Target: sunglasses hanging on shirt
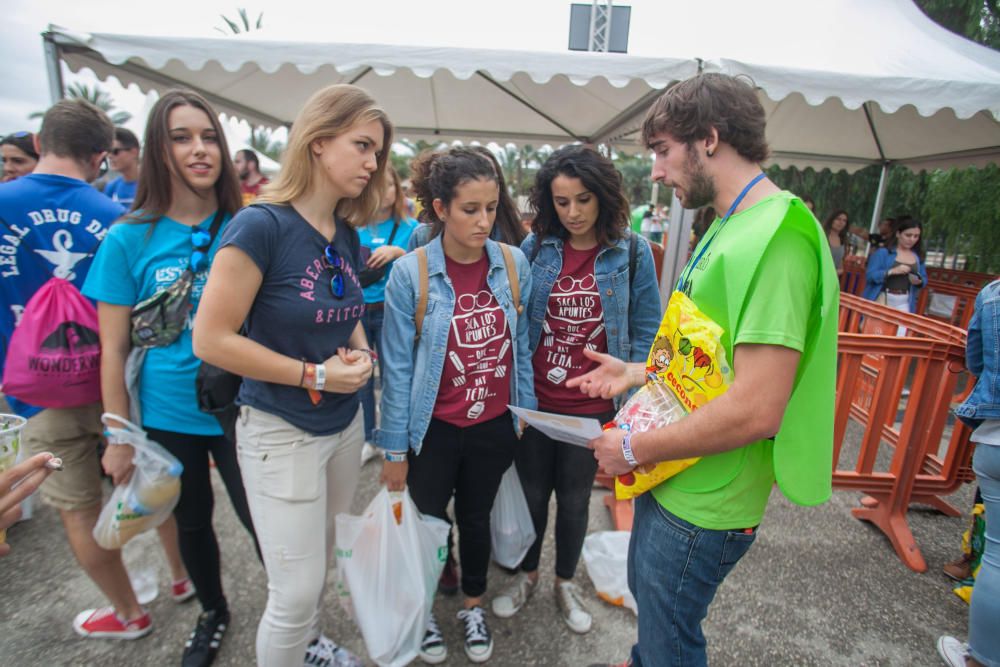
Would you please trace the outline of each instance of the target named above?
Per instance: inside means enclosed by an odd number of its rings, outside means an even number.
[[[330,285],[333,296],[338,299],[343,298],[345,290],[344,268],[345,264],[344,260],[331,244],[325,247],[324,253],[326,268],[333,270],[333,275],[330,281]]]

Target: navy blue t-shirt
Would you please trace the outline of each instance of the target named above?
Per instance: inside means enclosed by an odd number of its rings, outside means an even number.
[[[247,319],[247,334],[249,338],[276,352],[312,363],[319,363],[336,354],[338,347],[349,347],[348,341],[365,310],[363,293],[355,271],[360,261],[357,233],[338,218],[333,246],[347,264],[344,273],[345,290],[342,299],[334,297],[330,283],[334,271],[326,266],[323,253],[329,242],[290,206],[266,204],[243,208],[223,232],[220,248],[234,246],[248,255],[263,273],[263,280]],[[359,406],[358,395],[323,392],[319,405],[313,405],[305,388],[244,379],[237,402],[278,416],[295,426],[314,435],[326,435],[340,432],[350,424]]]
[[[11,182],[0,184],[0,269],[0,375],[2,372],[11,336],[20,319],[26,304],[39,288],[52,277],[65,278],[78,288],[82,286],[98,246],[113,222],[124,213],[124,209],[82,180],[54,174],[30,174]],[[7,397],[9,405],[19,416],[30,417],[42,409]]]

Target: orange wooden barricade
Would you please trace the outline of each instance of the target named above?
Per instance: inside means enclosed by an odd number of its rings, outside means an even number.
[[[915,313],[948,322],[963,329],[967,329],[974,310],[975,299],[981,288],[960,283],[944,281],[929,277],[927,285],[918,292],[918,298]]]
[[[941,452],[951,403],[961,378],[969,391],[971,384],[963,377],[965,331],[929,318],[900,312],[849,294],[842,294],[841,301],[834,442],[834,488],[857,490],[867,495],[852,513],[856,518],[871,521],[888,536],[894,548],[907,567],[922,572],[928,569],[907,523],[906,513],[911,503],[926,504],[955,517],[961,513],[942,498],[973,477],[969,465],[972,451],[969,429],[957,420]],[[849,419],[864,428],[856,461],[842,450]],[[910,394],[901,407],[904,386],[911,371]],[[896,337],[897,327],[906,327],[905,336]]]
[[[980,289],[997,278],[998,276],[992,274],[986,273],[940,268],[941,267],[927,267],[928,279],[973,287]]]
[[[848,255],[844,257],[843,265],[844,271],[841,277],[841,289],[843,293],[854,294],[860,296],[863,292],[865,284],[865,278],[866,258],[859,255]]]

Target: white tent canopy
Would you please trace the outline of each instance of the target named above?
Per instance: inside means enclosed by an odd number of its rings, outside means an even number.
[[[78,33],[54,27],[44,35],[54,89],[61,90],[60,59],[74,72],[87,67],[103,79],[111,76],[146,90],[182,86],[203,92],[219,110],[261,125],[289,125],[308,95],[326,84],[355,82],[370,91],[396,123],[399,138],[558,144],[579,141],[634,148],[638,122],[661,88],[704,70],[750,75],[761,89],[761,98],[769,114],[768,135],[777,164],[854,170],[869,164],[901,163],[916,169],[1000,163],[1000,54],[956,36],[932,23],[908,0],[768,0],[757,4],[719,0],[678,6],[677,23],[699,29],[665,31],[664,56],[653,58],[615,54],[534,52],[336,43],[308,43],[253,38],[181,38]]]

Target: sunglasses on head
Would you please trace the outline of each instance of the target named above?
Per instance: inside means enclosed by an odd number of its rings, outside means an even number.
[[[10,134],[5,137],[4,136],[4,140],[11,139],[19,139],[33,136],[32,133],[27,131],[18,131]]]
[[[193,249],[190,262],[191,269],[195,272],[200,272],[206,270],[209,265],[208,251],[212,239],[209,232],[195,226],[192,230],[192,243]]]
[[[333,296],[338,299],[344,296],[345,288],[344,269],[345,263],[343,259],[331,245],[325,247],[324,254],[327,268],[333,269],[333,276],[330,281],[330,285]]]

